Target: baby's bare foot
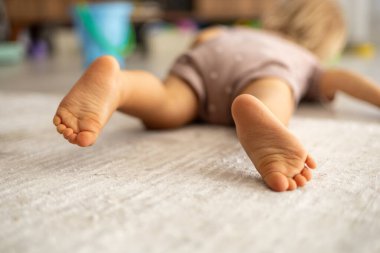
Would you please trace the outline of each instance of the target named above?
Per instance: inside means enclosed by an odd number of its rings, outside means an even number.
[[[232,111],[237,131],[238,137],[243,147],[267,185],[274,191],[280,191],[293,190],[306,184],[312,177],[311,172],[309,168],[316,168],[316,163],[312,158],[305,150],[296,137],[292,135],[289,131],[269,110],[264,104],[253,96],[245,94],[236,98],[232,107]]]
[[[64,98],[61,102],[54,117],[53,121],[57,128],[57,131],[63,135],[69,142],[84,147],[94,144],[101,130],[117,107],[121,94],[121,88],[118,81],[119,66],[114,58],[106,56],[98,59],[93,63],[71,90]]]

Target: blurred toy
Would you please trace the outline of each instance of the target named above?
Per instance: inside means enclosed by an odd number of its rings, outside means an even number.
[[[121,2],[114,2],[112,3],[107,3],[79,4],[74,7],[74,20],[79,34],[82,41],[82,45],[85,58],[84,63],[85,67],[90,65],[95,59],[103,55],[113,55],[119,62],[121,67],[125,67],[125,57],[129,55],[135,48],[135,36],[132,24],[129,19],[132,9],[132,4]]]
[[[235,25],[248,27],[253,28],[259,29],[262,28],[262,25],[260,20],[256,19],[254,20],[237,20],[239,21],[235,22]]]
[[[23,59],[24,53],[24,47],[22,43],[18,42],[6,42],[7,36],[8,34],[9,24],[4,3],[3,1],[0,1],[0,65],[6,65],[19,63]]]
[[[354,54],[362,58],[368,58],[366,59],[372,58],[375,56],[376,52],[376,48],[373,44],[369,43],[363,43],[358,45],[353,48],[353,52],[356,53]]]
[[[18,42],[1,42],[0,45],[0,65],[6,65],[15,64],[21,62],[24,56],[24,47],[22,43]]]

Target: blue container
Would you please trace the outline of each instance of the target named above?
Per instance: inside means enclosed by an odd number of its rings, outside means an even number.
[[[75,6],[73,11],[74,21],[78,32],[81,39],[84,56],[84,63],[85,67],[89,66],[95,59],[103,55],[111,55],[115,57],[123,69],[125,66],[125,58],[134,48],[134,34],[130,19],[130,15],[133,8],[130,3],[114,2],[110,3],[80,4]]]

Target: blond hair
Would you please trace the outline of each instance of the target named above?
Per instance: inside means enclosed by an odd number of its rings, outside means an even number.
[[[277,32],[289,39],[311,51],[323,61],[328,61],[339,55],[346,43],[346,27],[344,17],[338,3],[334,0],[275,0],[271,10],[263,17],[263,28]]]

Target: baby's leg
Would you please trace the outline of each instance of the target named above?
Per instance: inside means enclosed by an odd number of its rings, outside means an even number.
[[[273,78],[267,78],[256,81],[243,90],[241,94],[234,101],[232,107],[232,112],[235,123],[239,139],[243,147],[268,186],[275,191],[293,190],[298,187],[305,185],[311,178],[311,172],[305,165],[311,168],[316,168],[315,162],[297,139],[286,127],[290,117],[294,109],[294,102],[291,90],[289,86],[281,80]]]
[[[53,121],[57,128],[58,132],[62,134],[69,142],[82,146],[90,146],[95,142],[101,130],[108,121],[114,111],[119,110],[122,112],[141,118],[148,128],[169,128],[178,127],[193,120],[196,115],[197,109],[197,100],[195,95],[190,88],[179,79],[172,76],[165,81],[165,85],[158,79],[149,73],[141,71],[120,71],[117,61],[113,57],[106,56],[98,59],[92,64],[64,98],[58,108]]]

